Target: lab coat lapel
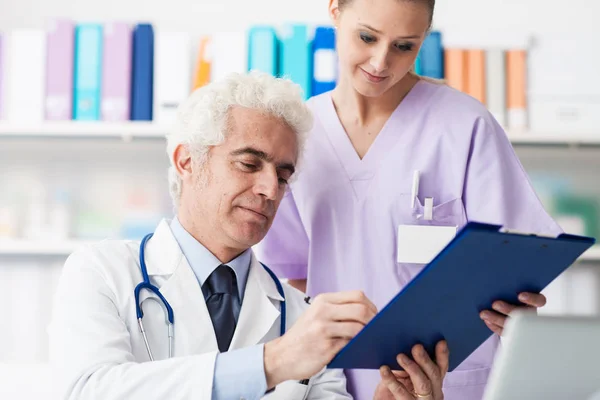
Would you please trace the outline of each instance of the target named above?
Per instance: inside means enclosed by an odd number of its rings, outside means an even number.
[[[242,305],[236,329],[229,349],[236,349],[254,345],[262,342],[262,339],[272,330],[276,331],[275,337],[279,335],[280,327],[280,301],[283,299],[277,290],[275,283],[269,274],[257,260],[253,254]],[[276,329],[273,328],[276,323]]]
[[[197,354],[217,350],[218,346],[212,322],[199,284],[187,260],[183,254],[166,221],[163,221],[156,230],[154,235],[147,244],[146,262],[151,281],[155,281],[159,287],[160,292],[170,304],[174,312],[174,355]]]

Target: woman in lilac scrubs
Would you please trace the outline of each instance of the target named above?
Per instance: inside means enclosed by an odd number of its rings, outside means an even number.
[[[502,128],[483,105],[474,99],[443,84],[423,79],[410,72],[423,41],[431,25],[435,0],[330,0],[330,15],[337,30],[337,46],[340,64],[338,86],[332,91],[308,100],[315,117],[315,125],[308,141],[300,172],[280,206],[272,228],[257,249],[258,257],[284,278],[312,296],[320,293],[361,289],[380,309],[422,269],[424,264],[411,262],[407,254],[399,254],[397,243],[399,226],[426,225],[433,230],[419,240],[428,240],[437,235],[436,226],[462,226],[470,220],[498,224],[521,231],[556,234],[562,230],[544,210]],[[481,400],[506,315],[516,306],[497,302],[488,313],[486,324],[495,334],[454,371],[447,374],[443,385],[446,400]],[[380,379],[379,371],[349,370],[347,374],[349,390],[358,400],[370,400]],[[519,307],[541,307],[546,299],[540,294],[530,294]],[[420,179],[417,199],[412,198],[414,170],[419,170]]]

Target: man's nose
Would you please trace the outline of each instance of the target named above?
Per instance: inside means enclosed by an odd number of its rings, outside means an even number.
[[[264,168],[258,175],[257,180],[255,186],[255,190],[256,194],[266,197],[269,200],[276,200],[279,189],[279,178],[274,168]]]

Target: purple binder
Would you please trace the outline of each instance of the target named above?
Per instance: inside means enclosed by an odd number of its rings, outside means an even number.
[[[74,44],[74,38],[75,22],[64,19],[56,19],[51,22],[47,35],[46,91],[45,106],[45,118],[48,120],[68,120],[72,119],[73,94]]]
[[[101,119],[108,121],[124,121],[129,119],[130,113],[131,75],[132,45],[132,28],[128,23],[115,22],[113,23],[106,23],[104,31],[104,47],[102,71],[101,114]]]

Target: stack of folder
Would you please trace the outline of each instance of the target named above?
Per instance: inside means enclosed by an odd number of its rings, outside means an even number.
[[[151,25],[140,24],[133,27],[125,23],[89,24],[77,24],[70,20],[52,20],[47,30],[15,30],[2,36],[2,48],[0,52],[0,101],[2,105],[0,117],[7,120],[31,122],[44,120],[53,121],[75,120],[80,121],[100,121],[152,120],[153,110],[153,96],[154,34]]]
[[[44,120],[53,121],[155,121],[161,124],[168,124],[174,121],[179,104],[195,89],[222,78],[231,72],[245,72],[251,70],[260,70],[276,76],[287,77],[300,85],[306,98],[331,90],[337,82],[337,54],[335,48],[335,31],[329,26],[310,27],[303,24],[284,24],[280,27],[266,26],[254,26],[247,32],[223,32],[201,37],[195,45],[194,40],[188,33],[166,31],[145,23],[132,25],[124,22],[109,22],[101,24],[79,23],[65,19],[52,20],[47,30],[16,30],[0,36],[0,119],[31,122]]]
[[[488,48],[469,48],[449,47],[443,46],[441,33],[433,30],[424,42],[415,65],[415,71],[421,75],[437,79],[443,79],[448,85],[473,97],[485,105],[491,112],[501,125],[511,129],[527,129],[527,103],[526,99],[527,87],[527,53],[525,49],[500,48],[496,46]]]
[[[0,118],[14,121],[59,120],[100,121],[152,121],[168,124],[174,121],[179,104],[195,89],[222,78],[231,72],[258,70],[277,76],[289,78],[302,87],[305,99],[333,89],[337,81],[338,71],[335,31],[331,26],[311,27],[305,24],[284,24],[278,27],[263,25],[253,27],[246,32],[222,32],[200,38],[197,42],[187,33],[166,31],[145,23],[133,25],[121,22],[98,24],[78,24],[70,20],[52,20],[48,30],[16,30],[0,37]],[[446,81],[451,86],[472,96],[487,106],[501,124],[510,128],[525,128],[527,123],[526,86],[527,52],[521,49],[464,49],[444,46],[441,32],[433,31],[427,37],[420,50],[414,68],[419,75]]]

